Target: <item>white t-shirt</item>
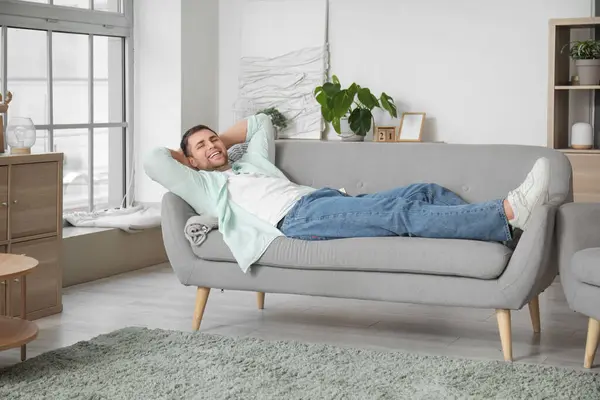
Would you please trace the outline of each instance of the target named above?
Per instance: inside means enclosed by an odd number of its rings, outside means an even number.
[[[258,174],[234,174],[231,169],[224,172],[228,179],[228,183],[229,199],[249,212],[274,226],[284,217],[301,197],[314,191],[314,189],[298,185],[285,179]]]

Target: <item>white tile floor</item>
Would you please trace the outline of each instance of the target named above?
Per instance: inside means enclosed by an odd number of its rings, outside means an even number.
[[[273,340],[297,340],[305,342],[320,342],[343,346],[370,348],[388,351],[402,351],[480,359],[503,360],[494,310],[452,308],[275,294],[266,294],[265,310],[257,310],[255,293],[212,290],[201,327],[203,332],[233,336],[249,336]],[[127,326],[134,326],[191,331],[191,320],[196,288],[181,286],[168,265],[164,264],[146,269],[64,289],[64,311],[60,314],[37,320],[40,330],[39,337],[28,346],[28,358],[61,347]],[[512,313],[513,329],[513,351],[515,362],[540,363],[569,367],[581,370],[587,329],[587,318],[569,310],[559,283],[555,282],[540,298],[542,334],[533,335],[527,308]],[[19,362],[19,349],[0,352],[0,368]],[[594,372],[600,372],[599,365]]]

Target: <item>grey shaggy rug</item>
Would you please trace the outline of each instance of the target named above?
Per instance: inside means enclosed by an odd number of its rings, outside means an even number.
[[[272,342],[249,338],[232,338],[208,334],[134,328],[127,328],[64,348],[49,352],[0,372],[0,399],[258,399],[489,399],[600,399],[600,375],[551,367],[490,361],[475,361],[389,352],[340,348],[328,345],[304,344],[293,342]]]

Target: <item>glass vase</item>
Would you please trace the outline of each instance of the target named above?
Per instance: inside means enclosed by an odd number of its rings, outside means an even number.
[[[10,147],[10,154],[31,154],[31,148],[35,144],[36,138],[36,131],[35,126],[30,118],[22,117],[14,117],[9,120],[6,131],[6,139],[7,143]]]

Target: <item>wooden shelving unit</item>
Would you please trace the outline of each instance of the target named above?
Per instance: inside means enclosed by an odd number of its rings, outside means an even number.
[[[548,146],[565,153],[571,162],[573,170],[573,178],[574,196],[576,202],[600,202],[600,110],[596,113],[596,105],[600,106],[600,85],[571,85],[570,81],[572,76],[577,75],[574,63],[570,58],[567,51],[560,52],[571,41],[597,37],[595,32],[600,32],[600,16],[591,18],[555,19],[549,21],[549,63],[548,86]],[[593,149],[587,150],[577,150],[570,148],[570,134],[571,126],[577,122],[588,122],[594,127],[595,137],[595,145]]]
[[[7,154],[0,156],[0,262],[4,253],[26,255],[38,260],[39,264],[27,279],[27,301],[26,318],[32,320],[62,312],[62,267],[61,263],[62,247],[62,179],[63,153],[49,153],[44,154],[22,155],[16,156]],[[19,316],[21,311],[19,304],[21,289],[18,279],[11,278],[5,281],[0,279],[0,314],[10,317]]]
[[[557,85],[559,86],[555,86],[555,90],[593,90],[600,89],[600,85],[575,85],[571,86],[565,85]]]
[[[600,154],[600,149],[586,149],[582,150],[572,149],[568,148],[570,149],[556,149],[566,154]]]

